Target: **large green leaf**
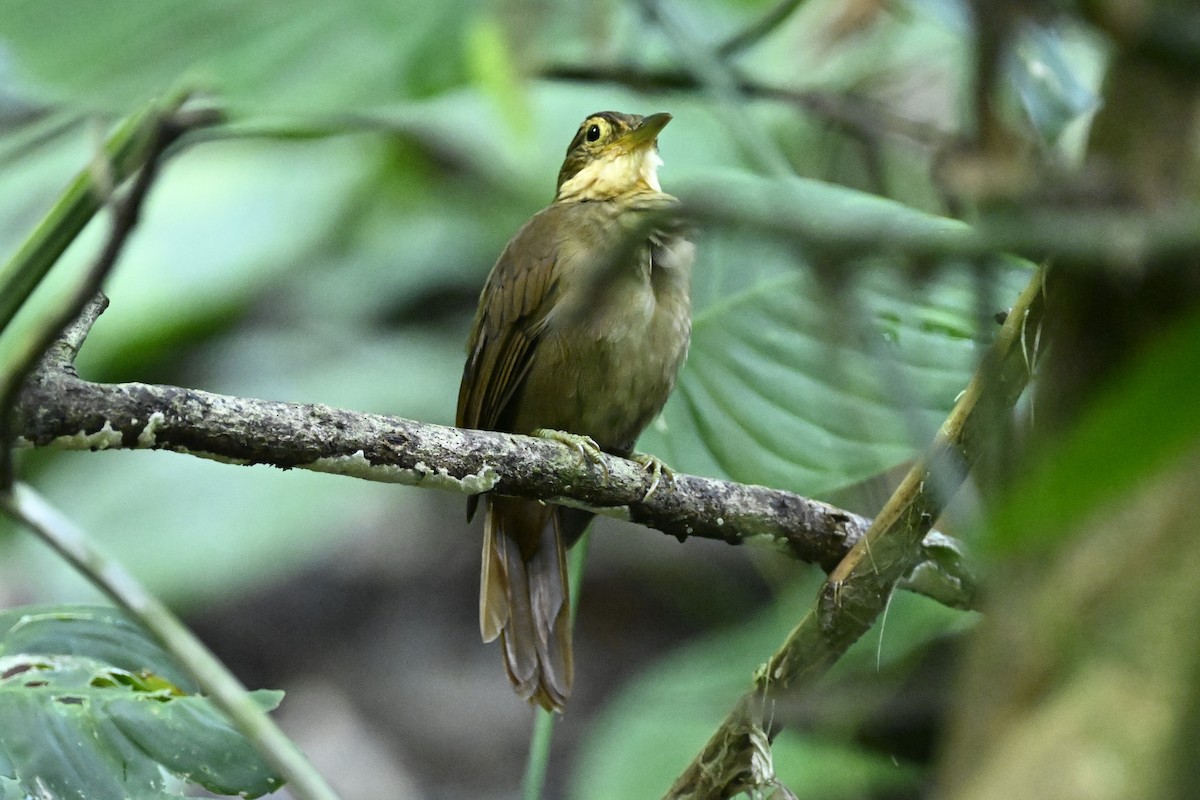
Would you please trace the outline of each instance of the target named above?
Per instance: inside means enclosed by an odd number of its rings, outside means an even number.
[[[0,778],[7,793],[14,783],[29,796],[90,800],[180,797],[181,781],[167,779],[168,773],[217,793],[255,797],[277,789],[280,782],[245,739],[202,697],[189,694],[169,676],[180,675],[177,665],[122,614],[108,607],[67,606],[15,609],[0,614]],[[254,692],[255,699],[265,709],[275,708],[282,696],[279,692]]]
[[[343,210],[381,158],[380,143],[349,137],[316,142],[218,142],[190,149],[170,161],[148,199],[143,218],[106,286],[114,310],[103,318],[82,357],[81,367],[130,359],[153,359],[162,349],[199,334],[207,335],[269,289],[272,281],[282,282],[306,264],[337,225]],[[30,223],[50,205],[45,196],[89,160],[87,130],[78,126],[29,151],[28,157],[0,167],[0,174],[15,190],[0,199],[0,232]],[[0,339],[0,363],[5,362],[51,309],[59,306],[99,251],[109,227],[108,214],[100,214],[75,240]],[[8,247],[22,240],[22,233],[11,236]],[[9,257],[4,243],[0,242],[0,259]],[[296,170],[297,158],[308,168]]]
[[[805,258],[805,240],[781,240],[763,233],[731,233],[719,229],[700,241],[692,349],[672,399],[639,446],[685,471],[790,489],[817,497],[870,477],[910,457],[927,445],[971,376],[990,331],[978,328],[982,313],[1006,307],[1028,280],[1027,267],[1007,260],[981,278],[968,269],[948,268],[921,282],[910,277],[901,258],[881,256],[821,263],[822,274]],[[682,193],[699,204],[720,193],[770,225],[789,216],[804,221],[809,232],[847,237],[919,237],[951,243],[968,230],[964,224],[918,212],[893,202],[817,181],[770,181],[741,176],[724,176]],[[836,278],[836,293],[827,284]]]
[[[29,82],[73,104],[92,108],[125,110],[180,84],[215,92],[234,108],[313,113],[358,111],[433,92],[465,80],[462,38],[467,2],[437,2],[366,0],[335,4],[311,0],[295,3],[248,3],[237,0],[163,0],[149,4],[114,4],[96,0],[4,0],[0,12],[4,20],[0,41],[9,44]]]

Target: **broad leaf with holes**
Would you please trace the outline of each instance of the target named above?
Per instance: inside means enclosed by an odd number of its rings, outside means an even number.
[[[15,609],[0,614],[0,798],[33,796],[95,800],[176,797],[193,784],[219,794],[256,797],[278,788],[282,784],[247,742],[206,699],[192,693],[192,686],[172,659],[120,612],[108,607],[68,606]],[[268,709],[277,706],[281,692],[254,692],[255,700]]]

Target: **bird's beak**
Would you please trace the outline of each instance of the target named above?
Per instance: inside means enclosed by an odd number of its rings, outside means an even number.
[[[627,132],[621,139],[621,144],[630,152],[652,145],[661,131],[673,117],[668,113],[657,113],[646,117],[642,121],[637,127]]]

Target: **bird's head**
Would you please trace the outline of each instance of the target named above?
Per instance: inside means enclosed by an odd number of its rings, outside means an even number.
[[[606,200],[642,191],[661,191],[656,171],[662,162],[657,147],[657,136],[671,119],[671,114],[663,113],[644,116],[605,111],[593,114],[583,121],[569,147],[558,177],[556,201]]]

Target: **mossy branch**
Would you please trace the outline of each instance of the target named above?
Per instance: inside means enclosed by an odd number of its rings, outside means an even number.
[[[868,530],[869,520],[832,506],[781,490],[681,474],[661,482],[651,494],[652,477],[636,462],[604,455],[601,464],[591,464],[567,446],[546,439],[456,428],[314,404],[297,404],[223,395],[179,387],[137,383],[99,384],[77,376],[71,361],[105,302],[98,297],[46,357],[17,400],[14,426],[18,446],[84,450],[137,449],[169,450],[241,465],[261,464],[351,476],[369,480],[444,489],[469,494],[490,491],[575,505],[654,528],[682,540],[692,536],[767,546],[831,570]],[[976,589],[952,539],[935,534],[930,537],[927,562],[942,579],[916,587],[949,605],[970,607]]]

